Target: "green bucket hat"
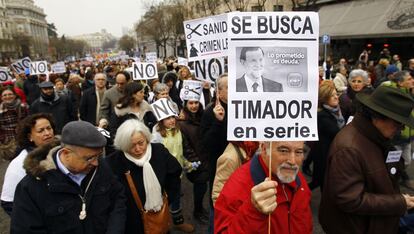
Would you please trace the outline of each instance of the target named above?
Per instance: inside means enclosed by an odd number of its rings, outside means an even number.
[[[356,97],[362,104],[375,111],[385,116],[398,122],[408,126],[414,128],[414,119],[411,114],[414,107],[414,100],[409,94],[405,93],[398,89],[393,87],[384,86],[380,86],[370,95],[362,93],[357,93]]]

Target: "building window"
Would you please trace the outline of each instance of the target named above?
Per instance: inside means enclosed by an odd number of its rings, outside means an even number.
[[[262,6],[252,6],[251,8],[252,12],[261,12],[262,10]]]
[[[283,11],[283,5],[274,5],[273,7],[273,11]]]

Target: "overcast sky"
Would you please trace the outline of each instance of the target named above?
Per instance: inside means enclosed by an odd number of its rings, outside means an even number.
[[[146,10],[144,2],[148,2],[148,0],[72,0],[68,1],[64,0],[34,0],[35,4],[36,5],[44,9],[45,14],[47,15],[46,19],[48,23],[54,23],[58,31],[59,37],[63,34],[71,36],[87,33],[99,32],[103,29],[105,29],[110,33],[117,37],[122,36],[122,27],[132,28],[134,23],[137,22]]]

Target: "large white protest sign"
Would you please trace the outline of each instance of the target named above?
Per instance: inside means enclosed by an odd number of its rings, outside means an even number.
[[[178,116],[178,114],[175,110],[174,105],[171,100],[170,100],[166,98],[162,98],[151,104],[152,109],[154,114],[158,121],[160,121],[168,117],[173,116]]]
[[[30,69],[31,59],[28,57],[26,57],[22,59],[15,62],[11,64],[11,68],[19,74],[24,73],[25,73],[26,69]]]
[[[187,21],[183,21],[186,38],[186,43],[188,54],[189,61],[201,60],[211,58],[227,56],[228,46],[228,35],[227,14],[220,14],[222,15],[211,16]]]
[[[66,71],[65,63],[63,62],[58,62],[51,65],[52,74],[53,73],[65,73]]]
[[[12,79],[8,72],[6,68],[4,68],[0,67],[0,83],[7,82],[7,81],[11,81]]]
[[[39,61],[35,62],[32,62],[30,65],[30,74],[33,75],[42,74],[46,74],[50,73],[48,71],[47,61]]]
[[[303,140],[318,140],[317,125],[318,69],[318,51],[319,21],[317,13],[313,12],[239,12],[237,13],[229,13],[229,37],[230,43],[228,61],[229,72],[228,81],[228,140],[280,141]]]
[[[146,62],[151,63],[156,63],[157,61],[157,53],[155,52],[147,52],[146,55]]]
[[[135,61],[132,65],[133,71],[132,69],[133,79],[136,80],[146,80],[151,79],[158,78],[158,74],[157,70],[156,65],[155,63],[135,63]]]
[[[194,65],[195,73],[195,77],[200,80],[204,80],[212,82],[216,82],[215,81],[219,76],[225,72],[225,68],[224,59],[222,56],[221,58],[217,58],[202,60],[195,61]]]

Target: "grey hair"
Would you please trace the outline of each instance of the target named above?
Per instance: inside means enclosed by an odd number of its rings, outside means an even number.
[[[348,83],[349,82],[351,82],[355,77],[359,77],[359,76],[363,78],[363,82],[366,83],[368,83],[368,73],[365,71],[361,69],[355,69],[353,70],[349,73]]]
[[[226,73],[221,74],[217,79],[216,82],[216,87],[219,91],[220,90],[224,87],[221,87],[224,85],[220,83],[223,83],[221,82],[223,79],[228,77],[228,74]]]
[[[117,130],[116,135],[114,141],[114,146],[118,149],[124,152],[128,152],[132,146],[131,142],[131,138],[134,133],[140,133],[144,135],[147,140],[148,143],[152,142],[151,141],[151,134],[149,130],[145,125],[145,124],[135,119],[130,119],[123,122]]]
[[[404,82],[404,80],[405,76],[410,75],[410,72],[407,70],[402,70],[404,71],[400,71],[394,74],[393,80],[396,82]]]
[[[96,73],[94,77],[94,80],[98,75],[102,75],[105,79],[106,81],[107,79],[107,75],[104,73]]]
[[[169,91],[169,89],[168,85],[167,85],[164,83],[160,83],[156,84],[153,91],[156,95],[164,91]]]

